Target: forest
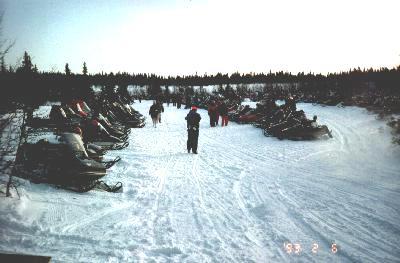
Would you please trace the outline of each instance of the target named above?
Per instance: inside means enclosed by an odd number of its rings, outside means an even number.
[[[146,87],[148,92],[141,95],[147,98],[153,98],[161,92],[160,86],[173,86],[180,87],[179,90],[185,92],[189,86],[199,86],[217,85],[221,86],[233,84],[246,84],[261,83],[268,87],[272,84],[283,83],[295,86],[296,90],[291,93],[300,92],[304,94],[325,94],[333,92],[344,100],[351,98],[354,94],[362,94],[367,92],[377,94],[381,96],[398,96],[400,92],[400,65],[393,68],[366,69],[356,68],[341,72],[330,73],[325,75],[311,72],[307,73],[303,72],[295,74],[285,71],[262,73],[241,73],[237,72],[232,74],[220,73],[206,75],[165,76],[145,73],[105,72],[88,74],[88,66],[83,61],[82,72],[72,72],[66,62],[64,72],[48,72],[38,69],[28,52],[24,52],[21,64],[13,67],[6,64],[3,56],[1,60],[0,83],[2,95],[0,101],[1,111],[11,111],[24,106],[40,105],[46,101],[58,101],[72,96],[86,97],[92,86],[111,87],[118,86],[122,92],[126,92],[126,87],[130,85]],[[240,90],[243,97],[249,90]],[[263,92],[268,93],[267,87]]]

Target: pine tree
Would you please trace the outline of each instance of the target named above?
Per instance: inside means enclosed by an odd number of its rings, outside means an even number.
[[[24,74],[28,73],[32,73],[34,71],[34,67],[32,63],[31,58],[27,52],[25,50],[22,62],[20,68],[19,66],[16,70],[17,73],[24,73]]]
[[[25,72],[32,72],[33,66],[31,59],[31,58],[25,50],[24,55],[24,57],[22,63],[22,70]]]
[[[87,75],[88,72],[86,62],[84,62],[83,65],[83,72],[82,70],[83,74],[83,75]]]
[[[65,73],[66,75],[70,75],[71,73],[71,69],[70,71],[69,65],[70,64],[66,63],[65,68]]]

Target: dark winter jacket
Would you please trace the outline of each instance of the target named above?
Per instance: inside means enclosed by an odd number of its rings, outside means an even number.
[[[164,112],[164,108],[162,104],[163,103],[157,103],[159,104],[155,104],[158,106],[159,112]]]
[[[217,106],[214,104],[210,104],[208,108],[208,115],[209,115],[211,116],[216,114],[217,112]]]
[[[161,103],[155,103],[157,104],[153,104],[150,108],[149,113],[153,119],[154,118],[157,117],[158,114],[162,112],[164,112],[164,108]]]
[[[160,108],[157,104],[153,104],[150,108],[149,113],[150,114],[152,118],[156,118],[159,113],[161,113],[161,109]]]
[[[226,104],[224,103],[223,103],[219,105],[218,108],[219,114],[222,116],[226,116],[228,113],[228,109]]]
[[[199,123],[201,119],[201,118],[200,114],[195,111],[196,110],[191,110],[187,115],[185,118],[187,121],[187,128],[189,129],[194,128],[199,129]]]

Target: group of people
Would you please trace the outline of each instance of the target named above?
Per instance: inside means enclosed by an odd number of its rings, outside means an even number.
[[[197,113],[197,107],[192,105],[190,111],[185,118],[187,122],[188,137],[187,144],[187,149],[189,154],[191,151],[195,154],[197,154],[198,143],[199,129],[199,124],[201,117],[199,113]],[[210,120],[210,126],[213,127],[217,126],[219,122],[219,117],[221,117],[221,126],[228,126],[228,108],[225,101],[212,101],[208,107],[208,113]]]
[[[208,107],[208,113],[210,120],[210,126],[213,127],[217,126],[219,122],[219,118],[221,117],[221,126],[227,126],[228,124],[228,108],[225,102],[223,101],[211,101],[210,105]]]
[[[199,132],[199,125],[201,118],[200,114],[197,111],[197,106],[191,106],[189,112],[185,118],[187,122],[187,129],[188,133],[187,148],[188,153],[192,152],[195,154],[197,154]],[[211,102],[208,108],[208,113],[210,120],[210,126],[213,127],[217,126],[219,122],[219,118],[221,117],[221,126],[228,126],[228,108],[225,101],[211,101]],[[161,113],[165,111],[160,100],[155,100],[150,108],[149,113],[152,119],[153,123],[153,127],[157,127],[157,123],[161,123]],[[180,104],[175,100],[173,104],[180,108]]]
[[[165,96],[165,101],[167,104],[168,107],[171,101],[174,107],[176,106],[179,110],[181,108],[182,102],[182,95],[180,94],[171,94],[167,96]]]

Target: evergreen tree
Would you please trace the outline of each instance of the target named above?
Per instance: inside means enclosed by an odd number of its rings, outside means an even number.
[[[83,74],[83,75],[87,75],[88,72],[86,62],[84,62],[83,65],[83,72],[82,70]]]
[[[70,64],[66,63],[65,68],[65,73],[66,75],[70,75],[71,73],[71,69],[70,71],[69,65]]]
[[[31,59],[31,58],[25,50],[23,59],[22,64],[22,70],[25,72],[32,72],[33,70],[33,65]]]
[[[25,50],[22,62],[20,68],[19,66],[16,70],[17,73],[30,73],[34,72],[34,67],[32,63],[31,58],[27,52]]]

